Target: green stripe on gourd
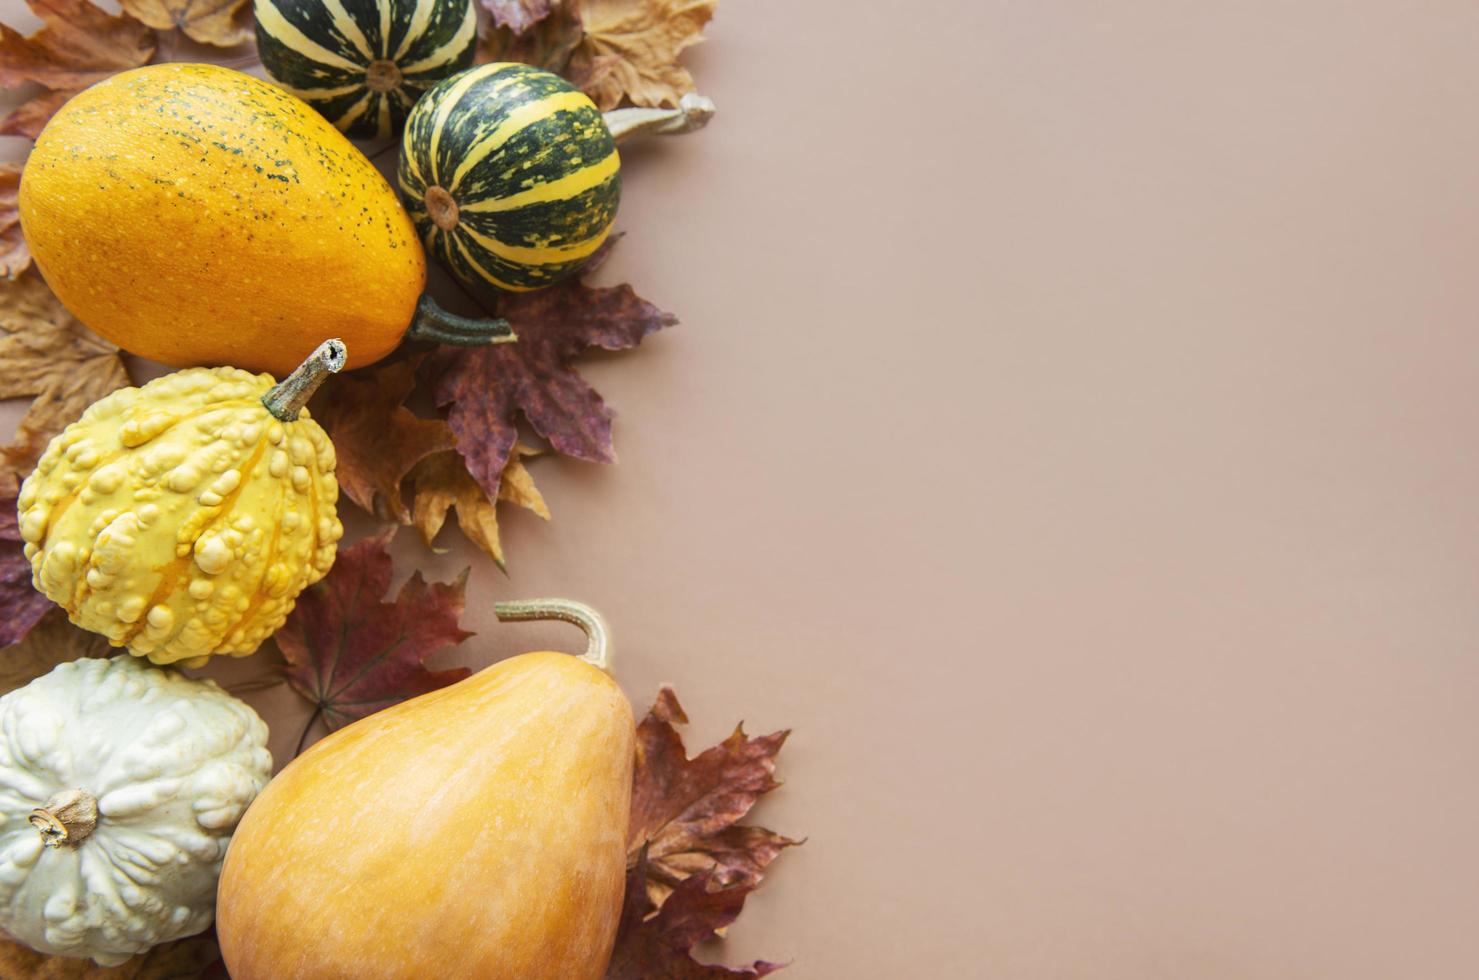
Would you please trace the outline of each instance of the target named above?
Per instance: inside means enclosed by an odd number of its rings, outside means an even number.
[[[517,292],[544,287],[576,271],[606,238],[620,197],[620,160],[608,124],[588,98],[559,76],[524,64],[498,63],[471,68],[434,86],[411,112],[404,134],[399,174],[400,192],[428,250],[463,279]]]
[[[417,99],[438,81],[470,65],[476,46],[476,14],[471,0],[254,0],[258,50],[265,69],[277,83],[309,103],[350,137],[388,137],[400,128]]]

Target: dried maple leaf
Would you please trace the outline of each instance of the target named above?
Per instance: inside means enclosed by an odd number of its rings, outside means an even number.
[[[191,39],[202,43],[224,47],[231,47],[248,39],[252,31],[252,7],[246,0],[119,0],[124,10],[152,28],[161,30],[178,29]]]
[[[709,872],[700,872],[684,880],[658,909],[643,887],[647,874],[645,854],[639,854],[637,862],[629,869],[621,922],[605,980],[723,980],[727,978],[762,977],[779,969],[780,965],[761,961],[741,969],[699,963],[689,954],[694,944],[714,938],[738,916],[753,885],[743,884],[720,888]]]
[[[691,74],[676,63],[681,51],[702,41],[702,28],[714,15],[718,0],[582,0],[580,8],[584,37],[570,58],[566,75],[603,110],[612,109],[626,99],[639,106],[675,106],[681,96],[695,87]]]
[[[0,940],[0,977],[33,980],[193,980],[214,975],[225,976],[224,969],[214,972],[212,968],[220,965],[220,955],[214,928],[202,934],[159,945],[114,967],[102,967],[86,959],[43,955],[13,941]]]
[[[539,291],[510,294],[501,299],[499,311],[516,329],[520,342],[472,349],[444,347],[427,362],[435,376],[433,392],[438,405],[448,409],[448,421],[469,471],[490,496],[495,494],[517,437],[516,415],[521,409],[534,429],[562,454],[592,461],[614,462],[610,428],[613,414],[595,390],[569,364],[578,354],[594,346],[612,351],[633,348],[648,334],[676,323],[676,318],[637,296],[630,286],[592,287],[574,279]],[[587,271],[592,271],[609,252],[609,243],[598,252]]]
[[[369,513],[407,525],[412,521],[402,495],[401,484],[414,467],[427,457],[454,448],[453,433],[442,419],[420,419],[402,404],[415,387],[415,373],[419,357],[335,380],[316,416],[331,436],[337,454],[336,476],[343,493]]]
[[[557,73],[563,72],[573,53],[585,36],[575,3],[567,2],[552,6],[546,15],[519,33],[512,28],[495,26],[480,37],[476,58],[479,63],[506,61],[524,62]]]
[[[102,636],[73,626],[59,608],[53,607],[22,640],[0,650],[0,694],[21,687],[62,663],[89,657],[107,658],[116,652]]]
[[[112,16],[86,0],[27,0],[28,5],[44,24],[37,32],[28,37],[0,23],[0,86],[10,89],[31,81],[50,89],[25,103],[0,122],[0,132],[35,137],[46,121],[74,93],[114,73],[146,64],[156,49],[155,33],[126,13]]]
[[[28,473],[50,439],[82,414],[84,409],[103,395],[131,383],[117,348],[94,334],[68,313],[33,270],[12,280],[0,280],[0,398],[35,396],[34,402],[19,424],[17,441],[0,449],[0,477],[12,475],[18,478]]]
[[[456,624],[463,609],[467,571],[453,583],[426,583],[418,570],[402,587],[392,603],[382,601],[391,580],[392,561],[385,549],[394,529],[341,550],[328,576],[301,594],[293,611],[275,639],[288,664],[282,669],[292,687],[316,706],[316,712],[331,730],[405,699],[449,685],[469,675],[467,668],[435,672],[426,669],[423,662],[434,652],[472,636]]]
[[[0,646],[8,646],[22,641],[54,606],[48,598],[32,585],[32,566],[23,553],[23,541],[18,529],[17,496],[18,489],[13,476],[0,477],[5,487],[0,493]],[[4,667],[0,666],[0,677]]]
[[[12,279],[24,271],[31,264],[31,257],[19,223],[18,204],[18,191],[22,167],[13,163],[0,164],[0,276]]]
[[[490,12],[495,26],[508,29],[520,36],[531,27],[548,16],[552,8],[560,5],[560,0],[481,0],[482,6]]]
[[[648,715],[639,724],[629,836],[629,856],[645,864],[651,901],[661,904],[668,893],[692,874],[710,874],[717,885],[755,887],[777,854],[798,842],[762,828],[738,825],[760,797],[780,785],[774,777],[775,758],[789,734],[787,730],[749,739],[740,726],[722,743],[689,760],[677,725],[688,721],[672,689],[663,687]]]
[[[470,474],[460,454],[454,451],[438,453],[423,460],[412,473],[415,497],[411,519],[429,548],[444,524],[449,508],[455,507],[459,526],[465,535],[492,558],[500,569],[507,571],[499,535],[496,507],[498,501],[510,502],[530,510],[548,521],[550,512],[523,461],[524,457],[537,455],[538,451],[516,443],[502,474],[496,499],[492,499]]]

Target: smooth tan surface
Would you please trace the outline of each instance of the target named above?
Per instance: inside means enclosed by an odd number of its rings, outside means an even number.
[[[584,369],[617,409],[618,467],[536,462],[555,520],[507,519],[508,580],[446,532],[452,553],[432,559],[404,532],[397,555],[445,579],[472,561],[477,636],[452,660],[483,661],[545,646],[582,647],[570,627],[496,625],[492,598],[557,592],[598,604],[613,621],[618,677],[642,710],[659,680],[673,681],[696,723],[689,744],[710,744],[742,715],[754,730],[796,727],[780,766],[787,783],[757,817],[810,843],[783,858],[718,955],[790,959],[793,980],[877,978],[1468,980],[1479,973],[1479,789],[1479,125],[1479,14],[1471,3],[948,2],[932,5],[725,0],[707,43],[688,60],[721,114],[704,134],[625,155],[624,239],[603,279],[631,279],[685,322],[635,355],[601,359]],[[289,750],[307,710],[281,689],[262,696],[279,750]]]

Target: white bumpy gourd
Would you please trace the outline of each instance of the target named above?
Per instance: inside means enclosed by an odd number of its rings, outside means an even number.
[[[217,882],[226,847],[240,817],[271,775],[266,725],[252,709],[215,685],[124,657],[68,662],[0,699],[0,928],[37,951],[114,965],[157,944],[199,932],[212,923]]]

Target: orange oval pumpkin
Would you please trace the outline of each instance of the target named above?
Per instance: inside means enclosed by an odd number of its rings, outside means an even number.
[[[228,852],[219,887],[216,928],[232,980],[412,980],[453,975],[490,980],[600,980],[608,962],[622,905],[634,740],[632,709],[613,680],[590,662],[564,654],[541,651],[509,659],[454,685],[364,718],[315,744],[270,783],[242,819]]]
[[[251,76],[215,65],[159,64],[122,73],[98,83],[69,100],[41,133],[24,169],[18,197],[23,232],[42,274],[66,307],[89,327],[132,353],[178,367],[228,365],[284,376],[329,335],[345,341],[352,368],[372,363],[394,350],[411,323],[425,283],[425,258],[413,226],[393,191],[367,158],[317,112],[297,98]]]

